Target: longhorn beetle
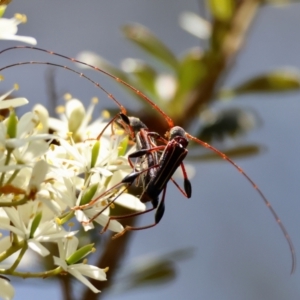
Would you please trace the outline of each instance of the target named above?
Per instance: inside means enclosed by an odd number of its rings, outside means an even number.
[[[139,227],[131,227],[127,226],[123,231],[113,237],[116,238],[124,234],[126,231],[147,229],[155,226],[159,223],[164,213],[165,207],[164,203],[167,183],[172,180],[182,193],[189,198],[191,197],[191,185],[182,162],[188,152],[186,148],[189,143],[182,128],[178,127],[173,127],[170,132],[169,141],[167,141],[154,132],[149,132],[147,127],[138,119],[134,117],[125,117],[125,115],[119,114],[122,119],[134,132],[138,151],[133,153],[128,156],[129,162],[135,171],[126,177],[120,182],[125,184],[130,185],[137,179],[141,180],[143,184],[143,192],[140,198],[141,202],[146,202],[151,201],[153,207],[143,212],[139,212],[121,216],[111,216],[107,224],[102,231],[103,232],[107,229],[111,220],[118,220],[143,214],[156,209],[155,218],[155,222],[150,225]],[[184,190],[182,190],[176,182],[172,178],[173,174],[180,165],[184,176]],[[140,171],[136,172],[134,167],[131,162],[131,158],[137,158],[146,156],[140,164]],[[167,145],[156,146],[153,136],[156,140],[160,140]],[[91,221],[104,211],[104,209],[90,220]],[[163,192],[162,198],[159,201],[159,195]],[[158,157],[159,151],[163,152]],[[96,200],[102,197],[101,194]]]
[[[0,54],[15,49],[30,49],[40,51],[60,57],[84,65],[104,74],[130,89],[152,106],[166,121],[169,127],[168,137],[173,137],[176,132],[180,132],[179,136],[184,137],[185,140],[189,139],[214,152],[222,158],[227,161],[243,175],[256,191],[269,209],[282,231],[288,243],[292,257],[292,267],[291,272],[294,272],[296,263],[295,252],[291,239],[287,231],[281,222],[279,217],[263,193],[253,180],[232,160],[228,156],[209,144],[197,138],[186,132],[181,127],[176,126],[174,130],[174,121],[167,115],[151,100],[137,89],[119,78],[99,68],[80,61],[74,58],[70,58],[64,55],[36,47],[26,46],[15,46],[0,51]],[[75,73],[80,74],[81,76],[86,78],[107,94],[109,98],[118,103],[114,96],[105,90],[100,84],[93,81],[83,74],[75,71]],[[29,64],[43,64],[43,62],[36,62],[28,62],[12,64],[11,65],[0,68],[0,72],[13,66]],[[72,70],[65,66],[57,64],[44,62],[46,64],[60,67]],[[122,113],[126,116],[126,110],[121,104],[120,108]],[[138,153],[141,155],[145,154],[149,151],[156,151],[154,150],[144,150],[146,151]],[[130,181],[134,178],[125,178]],[[137,178],[139,174],[134,176],[132,176]],[[155,150],[162,149],[160,148]]]
[[[125,184],[125,189],[119,195],[132,184],[136,179],[142,182],[143,190],[140,201],[144,203],[151,201],[153,207],[144,211],[121,216],[110,216],[108,222],[101,232],[105,232],[108,227],[111,220],[119,220],[147,213],[156,209],[155,218],[155,222],[150,225],[139,227],[131,227],[127,226],[123,231],[113,237],[116,238],[122,235],[127,231],[132,230],[140,230],[150,228],[156,226],[160,221],[163,216],[165,208],[164,203],[167,183],[171,179],[174,183],[185,196],[191,198],[191,185],[182,162],[187,154],[186,147],[188,143],[182,130],[177,131],[175,126],[173,131],[170,135],[170,140],[169,142],[164,139],[157,133],[149,131],[145,124],[141,122],[138,118],[132,117],[128,117],[120,113],[109,122],[98,136],[97,139],[102,135],[109,125],[115,121],[119,123],[123,124],[125,128],[130,127],[129,132],[134,133],[134,138],[136,142],[137,151],[128,156],[128,161],[134,171],[123,179],[120,183],[108,190],[103,194],[97,197],[87,204],[73,208],[74,210],[87,208],[119,186]],[[181,165],[184,177],[184,191],[171,177],[179,166]],[[118,198],[118,195],[105,207],[87,222],[91,222],[97,218],[102,212]],[[141,158],[138,169],[132,163],[132,158]],[[155,142],[159,140],[166,144],[158,146]],[[162,191],[164,193],[160,201],[159,196]],[[119,122],[116,118],[120,117]]]

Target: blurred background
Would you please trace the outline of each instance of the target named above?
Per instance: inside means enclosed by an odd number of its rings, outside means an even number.
[[[172,184],[168,185],[165,215],[160,224],[152,229],[133,233],[112,287],[104,292],[102,299],[208,299],[275,299],[300,299],[300,272],[290,275],[291,257],[287,243],[278,226],[256,192],[240,173],[225,161],[205,156],[208,152],[196,146],[191,148],[186,164],[195,166],[196,173],[192,178],[193,193],[191,199],[186,199]],[[157,1],[138,0],[106,1],[63,1],[13,0],[6,12],[5,17],[10,18],[17,12],[27,14],[28,23],[19,27],[18,34],[35,37],[38,42],[36,46],[74,57],[86,49],[95,52],[120,69],[121,60],[129,57],[142,59],[160,70],[162,74],[169,74],[170,70],[125,39],[120,28],[126,24],[138,23],[148,28],[180,59],[189,48],[201,47],[204,51],[211,48],[218,49],[211,39],[200,39],[184,31],[179,24],[180,16],[186,12],[192,12],[209,20],[211,14],[205,1],[188,0],[182,1],[171,0]],[[260,187],[272,204],[290,234],[298,255],[300,247],[300,237],[299,233],[300,189],[298,182],[300,171],[299,151],[300,103],[298,73],[289,73],[295,75],[290,86],[283,80],[283,91],[269,92],[274,87],[258,83],[240,90],[237,96],[225,99],[233,101],[211,101],[206,103],[203,119],[198,119],[199,113],[191,120],[187,120],[189,132],[200,136],[214,131],[214,127],[205,118],[224,116],[224,110],[231,113],[233,120],[238,119],[240,110],[248,113],[255,126],[241,130],[241,134],[232,136],[224,129],[223,139],[217,139],[214,134],[208,136],[213,145],[222,150],[235,149],[232,157]],[[258,7],[241,51],[230,60],[231,66],[217,83],[218,89],[226,88],[224,95],[232,95],[228,88],[233,88],[254,77],[285,67],[292,67],[296,72],[300,67],[300,4],[276,5],[270,1]],[[44,65],[12,68],[3,72],[5,79],[1,84],[1,92],[7,91],[16,82],[21,86],[18,95],[28,98],[31,106],[39,102],[51,107],[49,89],[54,87],[59,98],[67,91],[87,104],[94,95],[100,98],[99,109],[116,108],[106,96],[87,82],[66,71],[54,69],[54,75]],[[20,280],[16,286],[16,299],[29,299],[41,297],[45,300],[62,298],[60,286],[55,280]],[[147,107],[113,81],[98,73],[87,71],[88,75],[100,83],[131,111],[138,111]],[[17,50],[1,54],[0,67],[20,61],[37,60],[68,64],[68,62],[46,54],[28,50]],[[137,268],[156,260],[162,273],[141,281],[143,273],[138,273]],[[153,222],[151,215],[138,219],[139,225]],[[1,49],[21,43],[1,41]],[[167,112],[184,124],[178,112]],[[74,291],[81,291],[82,285],[74,285]],[[237,6],[250,1],[236,1]],[[131,273],[140,274],[135,280]],[[55,86],[49,83],[55,77]],[[183,109],[188,102],[181,101]]]

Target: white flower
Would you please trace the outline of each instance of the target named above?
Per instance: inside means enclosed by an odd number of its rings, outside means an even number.
[[[61,121],[52,122],[47,110],[41,106],[36,106],[34,110],[18,118],[14,110],[10,109],[10,115],[0,123],[0,260],[6,263],[1,265],[0,274],[9,269],[13,277],[17,265],[27,254],[27,246],[36,253],[43,257],[50,254],[49,242],[57,246],[59,250],[59,257],[54,257],[55,264],[61,267],[55,269],[52,275],[68,272],[78,279],[96,293],[101,292],[90,283],[86,277],[90,277],[97,280],[106,280],[106,274],[104,269],[78,262],[92,251],[93,244],[89,244],[77,249],[79,241],[75,236],[78,231],[66,231],[63,226],[67,222],[76,218],[86,231],[94,228],[93,221],[115,232],[122,232],[125,228],[116,220],[112,220],[108,223],[112,214],[111,201],[141,211],[145,210],[145,205],[137,198],[125,193],[127,187],[121,180],[131,172],[131,168],[126,157],[122,156],[126,151],[128,143],[128,137],[119,130],[114,130],[114,136],[110,128],[99,137],[99,133],[107,124],[102,122],[100,118],[96,120],[94,128],[90,123],[95,102],[86,111],[80,101],[72,99],[67,104]],[[10,300],[14,292],[12,288],[0,275],[0,296]],[[59,136],[48,134],[49,128],[58,130]],[[10,103],[6,107],[17,106],[23,101],[18,100]],[[31,270],[27,270],[23,273],[30,278]],[[8,96],[7,92],[0,100],[0,109],[2,100]],[[14,263],[13,253],[19,256]],[[54,139],[58,145],[50,144]],[[45,274],[51,274],[51,270],[47,270]],[[53,127],[55,123],[57,128]]]
[[[0,277],[0,298],[6,300],[8,300],[13,299],[15,292],[13,287],[7,279],[3,278]]]
[[[9,19],[5,18],[0,18],[0,39],[7,40],[11,40],[20,41],[34,45],[38,44],[35,38],[26,36],[20,36],[16,35],[16,34],[18,30],[17,26],[21,23],[26,23],[27,19],[25,15],[17,14],[15,14],[14,18]]]
[[[146,207],[146,205],[140,201],[140,199],[130,194],[126,193],[122,193],[117,199],[114,203],[118,204],[129,209],[134,210],[140,212],[145,211]],[[119,170],[115,172],[114,173],[109,183],[108,188],[110,188],[114,186],[120,182],[128,173],[123,170]]]
[[[34,251],[42,256],[49,255],[49,250],[42,245],[41,242],[55,242],[60,239],[67,237],[73,236],[77,232],[67,232],[61,227],[56,224],[54,220],[46,221],[45,222],[41,221],[39,225],[32,234],[32,225],[35,217],[38,213],[39,203],[31,201],[21,206],[18,206],[18,210],[12,207],[4,207],[2,208],[5,212],[12,225],[2,222],[0,224],[0,228],[8,230],[14,233],[22,240],[26,240],[29,247]]]
[[[14,90],[18,90],[18,85],[15,84],[13,89],[12,89],[6,93],[4,95],[0,96],[0,109],[5,109],[13,107],[18,107],[27,104],[29,101],[25,98],[21,97],[12,99],[9,99],[5,101],[2,100],[5,100]],[[0,20],[1,22],[1,18]],[[0,79],[1,81],[1,77]]]
[[[60,137],[66,138],[69,132],[72,132],[74,141],[77,142],[83,141],[88,138],[95,138],[101,131],[106,125],[99,117],[91,123],[92,116],[95,106],[98,102],[98,98],[93,98],[89,106],[86,111],[80,100],[76,99],[71,99],[67,101],[65,107],[60,106],[56,109],[60,116],[61,121],[56,118],[49,118],[48,123],[50,128],[56,132]]]
[[[72,275],[88,287],[95,293],[101,292],[93,286],[84,276],[92,278],[96,280],[102,281],[106,280],[106,274],[104,270],[94,266],[81,263],[68,265],[66,261],[77,249],[79,241],[76,237],[72,237],[58,242],[59,250],[59,258],[54,256],[54,263],[59,266],[63,268],[64,270]]]
[[[57,192],[67,205],[71,208],[79,204],[82,197],[82,192],[78,194],[76,191],[76,186],[74,183],[74,181],[77,181],[77,177],[73,177],[73,182],[70,178],[64,178],[64,185],[58,187]],[[75,216],[79,222],[83,225],[85,232],[94,228],[93,222],[88,221],[92,218],[98,213],[104,209],[100,202],[104,200],[101,197],[101,201],[96,203],[92,206],[88,207],[85,209],[75,211]],[[107,223],[109,219],[109,208],[105,209],[98,217],[94,219],[94,221],[104,227]],[[108,229],[116,232],[120,232],[124,229],[122,225],[118,222],[116,220],[112,220],[109,225]],[[104,192],[104,188],[94,195],[95,197]]]

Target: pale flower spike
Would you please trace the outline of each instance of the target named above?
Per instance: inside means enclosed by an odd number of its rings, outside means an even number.
[[[108,129],[97,141],[98,134],[107,125],[101,118],[91,121],[96,102],[93,98],[87,110],[78,99],[70,99],[61,110],[60,119],[50,118],[47,109],[39,104],[19,118],[13,108],[28,102],[24,97],[4,101],[16,87],[0,97],[0,108],[9,108],[11,113],[0,122],[0,298],[13,300],[14,294],[13,285],[5,278],[15,276],[24,278],[56,276],[68,272],[97,294],[101,291],[91,284],[87,277],[97,280],[106,280],[106,267],[102,269],[82,262],[86,262],[86,257],[94,251],[94,244],[86,244],[86,241],[98,235],[101,230],[93,223],[98,223],[104,228],[108,223],[112,208],[108,206],[109,201],[119,194],[118,203],[137,211],[144,211],[145,207],[137,198],[124,192],[119,182],[132,171],[127,158],[119,154],[120,145],[127,147],[128,138],[125,133],[112,135]],[[28,249],[40,257],[51,256],[57,267],[37,273],[34,269],[27,269],[33,264],[25,264],[28,255],[25,255]],[[125,229],[117,220],[112,220],[106,229],[119,233]],[[86,232],[96,228],[96,233],[87,238],[82,234],[78,234],[81,225]],[[58,249],[59,257],[53,256],[53,245]],[[75,223],[66,230],[66,224]],[[57,131],[53,134],[49,134],[49,129]],[[11,255],[18,253],[16,257]]]

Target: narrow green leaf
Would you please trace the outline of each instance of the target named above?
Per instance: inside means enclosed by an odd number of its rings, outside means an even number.
[[[83,51],[78,54],[77,58],[79,61],[83,61],[89,64],[105,71],[131,84],[130,79],[130,78],[126,73],[119,69],[115,67],[110,63],[102,57],[95,53],[90,51]],[[89,67],[81,65],[80,66],[80,67],[85,68],[89,68]]]
[[[300,73],[293,70],[289,70],[285,69],[283,70],[278,70],[265,74],[256,77],[246,81],[236,87],[232,89],[226,89],[221,91],[219,97],[224,98],[232,97],[239,94],[252,93],[260,93],[283,92],[299,90],[300,86]]]
[[[209,0],[209,7],[213,16],[218,20],[222,21],[226,21],[230,20],[234,12],[234,1],[232,0]]]
[[[133,76],[137,84],[144,92],[146,91],[152,94],[152,95],[156,95],[155,83],[157,75],[156,71],[148,64],[141,60],[129,58],[123,61],[122,66],[123,70]]]
[[[129,138],[127,135],[121,142],[119,146],[118,155],[119,156],[124,156],[126,152],[128,146]]]
[[[3,16],[7,7],[7,5],[0,5],[0,18]]]
[[[100,148],[100,142],[98,141],[96,141],[92,149],[91,158],[91,167],[92,169],[95,165],[97,161],[98,156]]]
[[[193,48],[188,51],[181,60],[180,65],[178,79],[178,87],[177,92],[175,97],[177,102],[182,102],[182,98],[184,98],[188,92],[192,92],[196,85],[201,84],[201,81],[204,77],[206,73],[206,69],[202,59],[203,58],[201,48]]]
[[[159,60],[170,67],[176,72],[178,68],[178,64],[177,60],[175,56],[169,48],[160,40],[149,30],[143,26],[139,24],[134,24],[128,25],[123,26],[122,30],[125,37],[137,45],[146,52],[155,58]]]
[[[139,287],[143,287],[147,285],[151,285],[164,284],[176,278],[176,269],[179,262],[184,259],[189,259],[193,256],[194,252],[194,248],[185,248],[183,249],[179,249],[166,253],[166,254],[153,257],[144,257],[143,262],[137,262],[132,264],[127,273],[122,280],[123,284],[125,282],[127,286],[126,287],[127,289]]]
[[[75,211],[71,211],[64,214],[64,215],[56,219],[56,221],[59,225],[63,225],[64,224],[73,218],[75,214]]]
[[[9,137],[10,138],[15,138],[17,133],[17,127],[18,119],[13,108],[12,110],[11,108],[10,112],[10,116],[8,117],[7,128],[7,134]]]
[[[80,205],[84,205],[90,202],[94,196],[96,192],[98,187],[98,183],[97,183],[95,184],[94,184],[87,188],[84,193],[81,199],[80,204]]]
[[[33,237],[35,232],[39,225],[42,217],[42,212],[38,212],[35,216],[31,226],[30,233],[30,238],[32,238]]]
[[[156,264],[150,265],[146,268],[137,273],[132,279],[130,286],[133,287],[148,285],[155,285],[160,284],[171,281],[171,280],[175,279],[176,275],[175,265],[174,262],[170,261],[160,261],[162,262]]]
[[[75,264],[76,263],[80,260],[82,259],[89,254],[92,250],[94,246],[94,244],[89,244],[82,247],[75,252],[69,257],[66,259],[66,263],[69,265]]]

